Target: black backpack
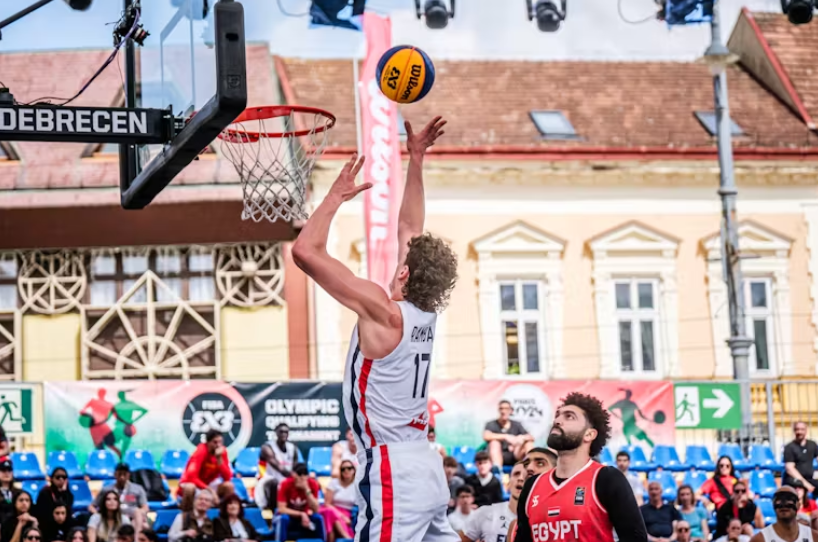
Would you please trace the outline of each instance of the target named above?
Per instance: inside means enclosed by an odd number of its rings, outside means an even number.
[[[163,502],[167,500],[169,496],[164,484],[161,474],[156,469],[139,469],[131,473],[131,481],[141,486],[145,489],[147,496],[148,502]]]

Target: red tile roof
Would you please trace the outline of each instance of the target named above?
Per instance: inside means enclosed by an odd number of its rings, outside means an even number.
[[[712,79],[706,67],[690,63],[658,62],[537,62],[515,61],[438,61],[435,87],[421,103],[400,107],[404,117],[411,122],[421,123],[437,114],[447,117],[446,138],[451,146],[471,148],[525,147],[529,150],[572,147],[580,149],[589,147],[689,149],[714,146],[715,142],[694,116],[694,111],[713,111]],[[815,147],[818,141],[792,112],[739,67],[729,69],[728,82],[732,118],[742,127],[747,136],[735,140],[736,147],[780,149]],[[349,60],[318,60],[284,59],[279,76],[292,87],[295,100],[301,104],[329,108],[339,119],[334,136],[334,146],[353,147],[357,144],[354,120],[353,67]],[[529,117],[530,110],[561,110],[572,123],[581,141],[542,140]]]

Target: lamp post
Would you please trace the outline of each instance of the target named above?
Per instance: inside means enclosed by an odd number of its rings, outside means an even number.
[[[731,121],[729,113],[726,67],[736,62],[739,58],[730,52],[722,42],[718,9],[718,2],[715,2],[711,24],[711,43],[701,60],[710,67],[713,79],[718,156],[720,175],[719,193],[722,203],[721,238],[721,256],[729,306],[730,337],[727,341],[732,355],[734,378],[741,386],[741,402],[742,422],[741,437],[742,443],[747,443],[751,434],[752,421],[749,364],[749,350],[753,342],[746,334],[745,308],[736,215],[737,190],[734,175]]]

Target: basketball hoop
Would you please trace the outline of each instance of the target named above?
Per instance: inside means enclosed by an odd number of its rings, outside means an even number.
[[[307,183],[316,161],[322,154],[328,142],[328,132],[335,125],[336,117],[323,109],[302,106],[281,105],[248,108],[219,135],[224,153],[234,166],[242,184],[244,207],[241,219],[259,222],[263,219],[273,222],[280,219],[288,222],[307,219]]]

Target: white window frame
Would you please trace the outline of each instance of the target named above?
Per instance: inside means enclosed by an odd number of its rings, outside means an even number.
[[[755,362],[750,365],[750,376],[763,377],[795,376],[798,372],[793,356],[792,312],[789,279],[789,254],[793,240],[754,221],[739,222],[738,231],[740,252],[746,257],[741,259],[742,277],[744,282],[760,279],[770,280],[770,296],[773,334],[768,337],[770,352],[770,371],[755,371]],[[733,376],[732,358],[727,342],[730,332],[728,303],[721,259],[721,248],[720,233],[716,232],[703,240],[707,261],[708,292],[715,357],[714,376],[729,378]],[[745,316],[750,305],[749,298],[745,294]]]
[[[661,315],[661,305],[659,297],[659,282],[656,278],[644,277],[624,277],[613,280],[614,291],[613,295],[616,304],[616,285],[621,284],[629,285],[630,303],[631,308],[627,309],[616,307],[617,333],[620,334],[619,323],[626,320],[631,322],[631,338],[633,362],[633,370],[625,371],[622,365],[621,338],[618,342],[621,374],[640,378],[654,376],[659,369],[657,357],[657,333],[660,329]],[[654,370],[644,371],[644,358],[642,350],[641,331],[641,321],[651,320],[653,324],[654,360]],[[653,308],[638,308],[638,284],[650,283],[652,290]]]
[[[636,221],[631,221],[623,224],[590,240],[589,244],[593,257],[593,279],[601,365],[600,378],[610,379],[627,378],[634,375],[632,371],[622,372],[615,292],[615,282],[641,278],[656,281],[655,299],[660,315],[654,330],[655,371],[637,373],[640,378],[650,380],[681,376],[679,361],[678,296],[676,273],[679,240]]]
[[[505,334],[501,322],[500,283],[510,281],[536,281],[542,284],[539,294],[540,310],[542,314],[541,335],[541,362],[537,380],[567,378],[563,357],[564,290],[562,275],[565,241],[524,222],[516,221],[473,241],[472,246],[478,257],[479,304],[484,356],[483,379],[494,379],[518,380],[528,378],[522,375],[507,375]],[[548,322],[548,332],[544,330]]]
[[[745,277],[743,281],[745,309],[745,327],[747,336],[754,340],[754,344],[750,349],[750,367],[751,373],[759,376],[774,375],[777,364],[775,357],[775,346],[778,342],[775,331],[772,289],[772,279],[768,277]],[[767,353],[769,365],[769,369],[759,369],[755,342],[754,321],[761,318],[765,319],[765,324],[767,335]],[[764,284],[767,307],[752,307],[751,288],[751,283],[759,283]]]
[[[544,304],[546,298],[545,291],[546,285],[540,280],[513,279],[507,280],[500,279],[497,284],[498,292],[498,298],[501,302],[499,310],[500,323],[504,346],[503,350],[504,372],[504,377],[516,377],[527,378],[532,376],[540,377],[544,374],[546,363],[548,359],[546,337],[546,324]],[[505,331],[505,322],[516,321],[518,333],[518,354],[520,370],[519,375],[508,374],[508,352]],[[540,369],[536,372],[528,373],[528,359],[525,340],[520,337],[525,334],[524,328],[527,323],[537,323],[537,336],[539,355],[538,365]],[[537,309],[525,309],[520,305],[523,301],[523,284],[534,284],[537,288]],[[513,285],[515,296],[515,310],[502,310],[502,296],[500,294],[502,286]]]

